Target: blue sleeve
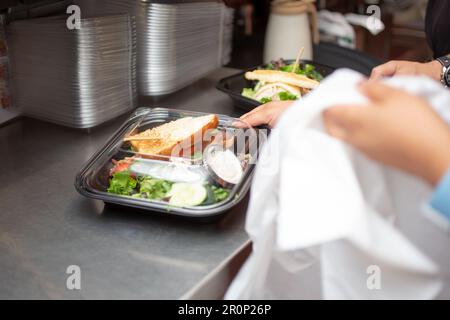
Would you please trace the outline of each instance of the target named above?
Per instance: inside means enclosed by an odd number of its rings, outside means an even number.
[[[450,169],[446,174],[441,180],[434,192],[431,199],[430,203],[432,208],[440,213],[450,220]]]

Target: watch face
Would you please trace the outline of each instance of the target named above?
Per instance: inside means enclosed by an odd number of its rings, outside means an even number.
[[[448,69],[447,69],[446,73],[445,71],[444,79],[446,83],[446,85],[450,87],[450,68]]]

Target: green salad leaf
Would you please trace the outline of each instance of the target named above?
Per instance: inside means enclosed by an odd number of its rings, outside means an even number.
[[[219,202],[224,200],[228,197],[229,193],[229,191],[223,188],[215,186],[211,186],[211,190],[213,191],[214,197],[216,202]]]
[[[281,101],[293,100],[297,100],[299,98],[296,95],[288,92],[280,92],[278,95]]]
[[[263,104],[268,103],[272,101],[272,98],[268,97],[263,97],[265,98],[260,99],[260,102]]]
[[[299,97],[295,95],[285,91],[283,92],[278,93],[279,99],[280,101],[297,100],[298,98]],[[266,97],[259,100],[262,104],[268,103],[273,101],[273,99],[269,97]]]
[[[166,198],[172,198],[175,194],[178,198],[187,192],[185,190],[200,190],[195,184],[183,183],[178,183],[177,186],[184,185],[183,190],[178,190],[178,195],[175,191],[176,183],[161,179],[157,179],[150,176],[140,176],[135,178],[128,169],[116,173],[110,178],[107,192],[119,195],[130,196],[134,198],[154,200],[162,200]],[[226,189],[209,184],[205,184],[203,189],[211,194],[209,204],[216,203],[222,201],[228,197],[229,191]]]
[[[314,80],[319,81],[323,80],[323,76],[317,71],[313,65],[309,64],[305,64],[303,67],[299,67],[296,71],[297,74],[304,75]]]
[[[125,170],[125,171],[118,172],[114,174],[112,178],[111,177],[109,187],[107,190],[108,193],[112,193],[122,195],[131,195],[134,191],[137,185],[137,180],[135,179],[131,176],[129,171]]]
[[[278,69],[281,71],[288,72],[292,72],[294,64],[289,64],[291,65],[282,66]],[[298,71],[297,72],[298,74]]]
[[[160,200],[166,197],[167,193],[169,192],[171,188],[173,183],[165,180],[160,179],[156,179],[149,176],[144,177],[139,177],[139,186],[140,184],[139,192],[142,198],[154,199],[155,200]]]
[[[256,91],[254,89],[250,88],[244,88],[241,94],[246,97],[251,98],[255,97],[254,96]]]
[[[323,80],[323,76],[317,71],[313,65],[309,64],[305,64],[303,65],[299,65],[296,69],[296,74],[303,75],[308,76],[306,77],[319,81]],[[295,64],[294,63],[292,64],[287,65],[283,66],[280,66],[279,69],[281,71],[288,72],[292,72]]]

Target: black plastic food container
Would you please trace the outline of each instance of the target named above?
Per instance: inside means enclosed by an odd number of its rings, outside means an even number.
[[[113,160],[120,160],[137,154],[129,149],[124,139],[131,134],[135,134],[171,121],[187,117],[195,117],[207,115],[206,113],[195,112],[161,108],[139,108],[133,114],[109,140],[102,148],[93,155],[76,176],[75,185],[78,192],[87,197],[104,201],[105,203],[130,207],[150,212],[158,212],[170,215],[174,215],[206,221],[219,217],[242,200],[249,189],[256,162],[261,148],[267,138],[267,131],[260,129],[248,127],[238,119],[223,115],[217,115],[219,122],[217,129],[229,133],[231,144],[227,146],[228,150],[233,150],[234,154],[242,160],[242,177],[239,182],[228,188],[229,194],[227,198],[220,202],[212,204],[187,207],[172,206],[166,200],[152,200],[113,194],[107,192]],[[203,160],[203,155],[196,159],[175,159],[171,158],[160,160],[138,158],[138,161],[158,162],[163,165],[171,165],[179,161],[184,166],[195,168],[199,166],[205,166],[206,172],[212,173]],[[212,174],[208,176],[212,182],[214,178]],[[240,122],[244,129],[235,125]],[[242,139],[242,143],[237,142]]]
[[[262,104],[261,103],[253,99],[242,96],[242,90],[245,88],[250,88],[254,86],[256,82],[245,79],[244,75],[247,71],[251,71],[257,69],[262,69],[266,66],[260,66],[251,68],[234,75],[226,77],[220,80],[216,86],[217,89],[229,95],[233,102],[235,106],[246,111],[249,111]],[[334,69],[328,66],[317,63],[307,60],[302,60],[300,64],[309,64],[313,65],[318,72],[324,77],[326,77],[332,73]],[[292,60],[287,60],[286,63],[290,64],[295,62]]]

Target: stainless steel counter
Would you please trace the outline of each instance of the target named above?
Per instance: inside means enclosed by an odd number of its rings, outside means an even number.
[[[27,118],[17,120],[0,129],[0,151],[2,162],[0,169],[0,299],[24,298],[113,299],[129,298],[142,299],[176,299],[184,296],[213,274],[249,241],[244,229],[244,221],[248,196],[222,219],[212,225],[179,220],[173,217],[162,217],[125,208],[111,208],[98,201],[90,200],[78,194],[73,185],[74,177],[83,164],[98,149],[126,118],[125,116],[93,130],[89,133],[66,128]],[[239,110],[234,109],[228,97],[213,88],[217,80],[238,70],[222,69],[176,94],[154,101],[141,98],[141,105],[166,107],[229,114],[235,116],[240,114]],[[66,286],[66,268],[71,265],[78,265],[81,271],[81,290],[69,290]]]

